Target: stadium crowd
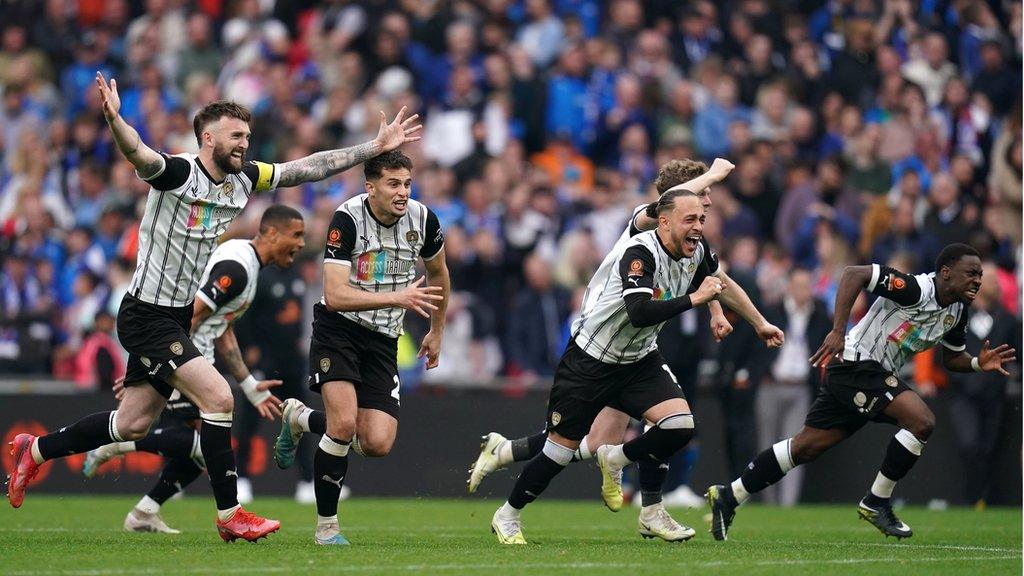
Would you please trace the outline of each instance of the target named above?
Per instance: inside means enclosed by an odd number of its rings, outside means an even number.
[[[1017,317],[1021,251],[1021,2],[994,0],[688,0],[291,1],[285,0],[49,0],[0,4],[0,255],[0,373],[47,374],[95,388],[97,350],[117,350],[113,319],[134,267],[139,221],[148,187],[114,148],[93,82],[96,70],[119,81],[123,114],[152,148],[172,154],[197,150],[190,119],[199,106],[220,97],[240,102],[254,111],[249,158],[276,163],[372,138],[379,108],[391,115],[404,104],[424,118],[424,140],[405,149],[415,159],[414,191],[441,219],[454,289],[441,368],[421,375],[406,350],[407,382],[481,383],[499,375],[521,385],[544,380],[553,372],[590,275],[621,232],[633,207],[652,198],[652,182],[659,166],[671,158],[729,158],[738,168],[715,192],[705,235],[763,307],[784,306],[793,276],[808,270],[811,294],[828,308],[845,264],[890,261],[913,273],[929,271],[939,249],[948,242],[969,242],[991,263],[983,307]],[[356,168],[333,179],[254,198],[229,235],[251,237],[262,208],[278,200],[307,214],[308,251],[295,279],[307,284],[305,314],[319,294],[319,253],[331,214],[342,201],[362,191],[362,171]],[[786,378],[735,346],[726,388]],[[914,380],[927,389],[948,379],[927,354],[914,367]]]

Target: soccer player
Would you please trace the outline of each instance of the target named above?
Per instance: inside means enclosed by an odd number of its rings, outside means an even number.
[[[603,261],[588,286],[580,318],[573,324],[573,335],[558,366],[549,399],[546,418],[548,435],[542,450],[523,469],[506,503],[494,513],[490,527],[502,544],[525,544],[520,517],[521,509],[538,497],[552,480],[569,462],[599,412],[607,406],[655,424],[639,437],[623,445],[604,445],[597,449],[597,459],[603,475],[602,496],[610,510],[622,508],[621,484],[615,481],[628,463],[643,460],[662,462],[688,443],[693,434],[694,420],[682,392],[656,347],[657,332],[666,320],[690,308],[719,297],[757,327],[758,334],[767,342],[781,341],[783,333],[763,320],[748,300],[729,295],[717,261],[701,234],[706,216],[700,198],[683,189],[663,194],[650,212],[658,217],[658,229],[641,233],[617,245]],[[641,534],[650,535],[650,523],[669,523],[663,508],[649,518],[641,514]],[[672,526],[680,541],[694,536],[693,529]],[[691,294],[687,294],[690,285],[700,286]]]
[[[281,165],[244,160],[249,145],[251,113],[239,104],[219,100],[202,107],[192,121],[200,149],[198,154],[165,155],[152,150],[119,114],[120,102],[115,79],[108,82],[97,72],[96,81],[103,103],[103,111],[117,146],[151,188],[140,227],[138,261],[129,290],[122,302],[117,318],[119,340],[129,353],[124,397],[117,411],[95,413],[43,437],[20,433],[12,443],[16,465],[8,480],[8,499],[14,508],[22,506],[26,489],[44,461],[87,451],[108,443],[143,439],[175,388],[196,403],[202,419],[201,444],[217,506],[216,527],[226,542],[240,538],[253,541],[279,529],[280,523],[242,510],[237,501],[235,463],[230,441],[233,399],[228,383],[201,354],[189,337],[193,303],[200,279],[217,241],[253,194],[326,178],[418,138],[414,115],[404,119],[405,107],[390,124],[382,111],[378,135],[372,140],[350,148],[320,152]]]
[[[443,234],[436,215],[424,205],[410,198],[413,162],[398,150],[365,161],[365,192],[339,205],[330,224],[324,254],[324,297],[314,308],[313,333],[309,351],[310,389],[323,395],[326,412],[312,411],[295,398],[285,401],[281,433],[275,446],[275,461],[284,469],[292,464],[296,442],[308,430],[322,434],[314,459],[314,482],[318,517],[314,540],[321,545],[344,545],[350,543],[341,533],[336,509],[348,466],[348,452],[354,448],[362,456],[381,457],[388,454],[396,438],[400,402],[397,363],[397,344],[407,309],[430,319],[430,329],[419,348],[419,357],[426,357],[428,371],[438,365],[450,285],[443,247]],[[425,265],[427,286],[423,277],[416,279],[416,262],[421,259]]]
[[[706,215],[712,206],[710,186],[724,180],[734,167],[729,161],[719,158],[712,163],[710,170],[704,163],[687,160],[672,160],[661,167],[654,186],[663,193],[686,190],[698,196]],[[545,430],[531,436],[510,440],[495,431],[484,436],[479,456],[469,470],[468,491],[474,493],[483,479],[489,474],[514,462],[529,461],[542,450],[547,436]],[[609,406],[599,413],[589,431],[574,454],[573,461],[592,459],[595,452],[601,445],[621,442],[630,422],[630,416]],[[641,491],[640,501],[644,507],[659,506],[662,498],[661,486],[667,473],[667,462],[641,461],[638,465],[640,482],[646,489]],[[657,201],[634,208],[630,223],[617,242],[627,242],[632,237],[646,230],[654,229],[658,222],[655,212]],[[711,330],[719,341],[733,331],[718,301],[713,300],[708,303],[712,313]],[[678,530],[662,530],[668,526],[679,526],[673,522],[651,524],[646,532],[668,540],[679,539]],[[645,514],[651,517],[656,511],[652,509]]]
[[[938,254],[933,273],[909,275],[884,265],[850,266],[843,271],[836,297],[833,329],[809,361],[814,367],[826,367],[825,379],[799,433],[778,443],[757,455],[740,478],[728,485],[710,486],[706,496],[712,512],[712,534],[717,541],[726,539],[737,508],[754,494],[777,482],[794,467],[817,459],[822,453],[855,433],[869,421],[895,424],[900,428],[888,445],[879,473],[859,505],[858,514],[888,537],[911,538],[913,530],[894,515],[890,500],[896,483],[914,466],[933,430],[935,417],[919,395],[896,375],[903,364],[914,354],[942,343],[944,367],[955,372],[997,371],[1009,376],[1003,365],[1015,361],[1015,350],[1004,343],[990,350],[987,340],[976,357],[967,353],[965,342],[969,308],[982,283],[982,265],[976,249],[964,244],[949,244]],[[863,319],[846,334],[846,328],[852,306],[862,289],[878,296]]]
[[[257,381],[245,364],[234,333],[233,324],[246,312],[256,293],[259,271],[269,263],[286,269],[293,264],[296,253],[305,246],[305,231],[302,215],[295,208],[274,204],[263,213],[257,235],[251,240],[230,240],[217,247],[206,267],[196,299],[192,319],[192,340],[207,361],[214,363],[216,351],[220,352],[226,368],[261,416],[271,420],[280,415],[280,401],[268,389],[281,384],[278,380]],[[136,451],[156,453],[169,458],[157,483],[130,511],[124,521],[124,530],[141,532],[180,533],[164,523],[159,514],[161,505],[197,478],[205,465],[200,447],[198,408],[175,389],[168,401],[166,425],[152,431],[141,440],[107,444],[88,453],[81,472],[91,478],[100,466],[113,457]],[[120,400],[124,393],[124,386],[116,385],[115,394]]]

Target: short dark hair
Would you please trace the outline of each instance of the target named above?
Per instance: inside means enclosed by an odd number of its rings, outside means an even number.
[[[645,211],[646,215],[651,218],[657,218],[664,211],[674,208],[676,198],[684,196],[690,196],[699,197],[699,195],[691,191],[682,188],[678,188],[665,192],[655,201],[648,204]]]
[[[267,233],[270,227],[274,227],[280,229],[284,228],[291,220],[303,220],[302,214],[296,209],[286,205],[280,204],[273,204],[264,211],[260,221],[259,232],[262,234]]]
[[[962,258],[966,256],[974,256],[980,259],[980,255],[976,249],[966,244],[960,243],[954,243],[946,246],[939,254],[935,263],[935,272],[941,271],[942,267],[946,266],[950,267],[958,262]]]
[[[412,160],[402,152],[396,149],[383,153],[364,162],[364,175],[367,180],[376,179],[382,176],[383,170],[388,169],[393,170],[404,168],[411,172],[413,168]]]
[[[195,135],[200,146],[202,145],[201,135],[206,126],[218,120],[222,117],[226,116],[239,119],[250,124],[252,116],[250,111],[245,107],[237,103],[225,100],[217,100],[206,105],[197,112],[193,120],[193,126]]]

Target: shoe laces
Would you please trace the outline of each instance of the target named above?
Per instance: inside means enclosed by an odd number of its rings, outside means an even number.
[[[264,519],[242,508],[239,508],[229,522],[237,522],[242,524],[255,525],[261,524],[264,520]]]

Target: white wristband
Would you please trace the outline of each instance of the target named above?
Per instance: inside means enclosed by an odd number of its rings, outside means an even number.
[[[971,365],[972,369],[976,372],[982,372],[983,370],[981,366],[980,365],[979,360],[977,356],[976,356],[971,359]]]
[[[239,383],[241,389],[252,405],[258,406],[271,396],[270,392],[266,390],[262,391],[257,391],[257,379],[251,374]]]

